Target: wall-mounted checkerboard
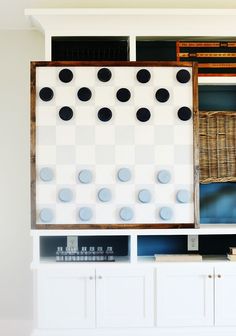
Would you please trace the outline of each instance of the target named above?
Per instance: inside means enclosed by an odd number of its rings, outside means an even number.
[[[194,117],[193,94],[193,67],[179,64],[161,65],[157,63],[141,63],[132,62],[119,64],[113,63],[99,65],[78,63],[57,64],[46,62],[33,63],[32,79],[32,164],[34,221],[38,224],[148,224],[192,224],[194,220],[194,142],[193,121]]]

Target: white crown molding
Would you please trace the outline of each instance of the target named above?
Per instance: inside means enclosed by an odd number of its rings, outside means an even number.
[[[160,9],[154,8],[87,8],[68,8],[44,9],[25,9],[25,15],[30,18],[33,27],[42,31],[48,35],[79,35],[87,36],[92,35],[103,35],[146,36],[236,36],[236,27],[235,23],[236,15],[236,9],[170,9],[164,8]]]

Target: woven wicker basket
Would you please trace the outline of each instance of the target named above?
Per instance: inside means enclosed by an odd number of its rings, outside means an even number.
[[[236,181],[236,112],[218,111],[201,111],[199,118],[199,145],[200,183],[223,182]]]

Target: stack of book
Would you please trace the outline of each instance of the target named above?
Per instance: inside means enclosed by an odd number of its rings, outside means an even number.
[[[199,254],[155,254],[154,257],[155,257],[155,261],[162,262],[175,262],[179,261],[183,262],[188,261],[202,261],[202,256]]]
[[[236,261],[236,247],[229,247],[229,253],[227,254],[227,258],[231,261]]]

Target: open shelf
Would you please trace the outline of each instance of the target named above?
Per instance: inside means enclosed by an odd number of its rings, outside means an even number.
[[[124,263],[130,262],[130,238],[128,235],[118,236],[96,236],[92,235],[88,236],[78,236],[74,234],[73,237],[77,239],[78,245],[78,251],[81,251],[82,247],[87,247],[87,253],[92,246],[96,252],[98,247],[102,247],[105,255],[105,252],[108,246],[111,246],[113,250],[115,262]],[[110,263],[112,262],[102,261],[64,261],[60,262],[56,261],[56,252],[58,247],[60,247],[65,251],[68,244],[67,236],[63,235],[56,235],[50,236],[46,235],[42,236],[39,236],[37,241],[35,245],[38,246],[38,251],[36,253],[39,259],[38,261],[42,264],[81,264],[79,265],[88,264],[101,264]],[[88,259],[88,254],[86,254],[86,255]]]
[[[102,36],[99,37],[95,36],[88,36],[84,37],[78,36],[69,37],[63,36],[56,36],[52,38],[52,50],[51,55],[52,61],[98,61],[102,60],[111,61],[125,61],[129,60],[129,38],[127,37],[116,36],[112,37]]]

